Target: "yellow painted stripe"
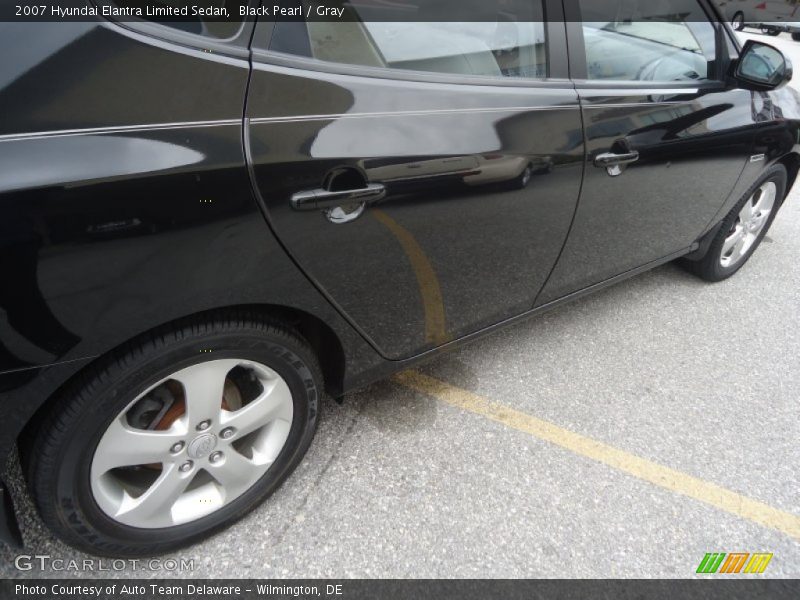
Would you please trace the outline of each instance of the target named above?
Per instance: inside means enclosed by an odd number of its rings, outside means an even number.
[[[774,554],[754,554],[745,568],[744,573],[757,573],[759,574],[764,573]]]
[[[426,340],[430,343],[437,345],[441,345],[451,340],[446,330],[445,311],[441,289],[437,275],[425,253],[412,234],[383,211],[378,209],[371,209],[372,216],[388,229],[397,238],[409,260],[416,276],[424,310]]]
[[[759,555],[753,555],[752,557],[745,568],[744,572],[749,573],[753,572],[753,567],[756,562],[760,561]]]
[[[663,488],[705,503],[734,515],[754,522],[800,540],[800,517],[780,510],[717,485],[629,453],[607,444],[562,428],[555,425],[415,371],[407,371],[394,376],[394,381],[418,392],[429,395],[457,408],[474,413],[511,428],[529,434],[584,457],[600,462],[613,468]]]
[[[768,565],[771,561],[773,557],[773,554],[769,554],[767,555],[766,555],[761,564],[760,568],[758,572],[760,573],[764,573]]]

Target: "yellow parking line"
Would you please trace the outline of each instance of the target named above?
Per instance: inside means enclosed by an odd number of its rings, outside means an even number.
[[[451,341],[446,329],[446,321],[444,303],[438,278],[434,269],[422,248],[411,233],[383,211],[378,209],[372,209],[371,214],[394,235],[402,247],[410,262],[416,277],[423,305],[425,324],[426,341],[438,346]]]
[[[393,376],[395,382],[453,406],[479,415],[519,431],[524,432],[580,455],[605,464],[613,468],[658,486],[700,501],[737,516],[779,531],[796,539],[800,539],[800,517],[739,494],[722,487],[629,453],[599,441],[570,431],[529,415],[415,371],[407,371]]]

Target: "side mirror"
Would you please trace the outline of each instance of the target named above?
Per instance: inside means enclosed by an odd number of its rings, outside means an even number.
[[[793,75],[793,67],[791,61],[783,55],[781,51],[767,44],[752,40],[748,40],[745,44],[740,57],[736,64],[734,76],[744,89],[758,91],[768,91],[780,88],[791,80]]]

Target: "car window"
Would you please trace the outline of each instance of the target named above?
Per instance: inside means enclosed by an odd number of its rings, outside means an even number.
[[[127,20],[134,18],[172,28],[184,32],[220,40],[233,38],[244,26],[239,18],[240,6],[246,4],[246,0],[204,0],[195,5],[173,0],[149,0],[145,11],[142,3],[129,0],[98,0],[98,4],[111,6],[121,10],[120,15],[125,16]],[[133,7],[142,9],[141,17],[136,11],[130,13],[132,17],[127,17],[125,12]],[[176,8],[184,9],[186,18],[180,13],[173,17]],[[113,12],[110,16],[114,18]]]
[[[461,75],[524,78],[545,78],[547,74],[546,41],[542,0],[418,0],[414,2],[357,3],[341,2],[347,13],[347,18],[327,21],[276,21],[269,50],[303,56],[333,63]],[[304,11],[311,4],[304,1]]]
[[[713,79],[716,56],[716,30],[696,0],[580,0],[587,64],[587,78],[597,80],[648,81],[661,83],[685,81],[700,81]]]

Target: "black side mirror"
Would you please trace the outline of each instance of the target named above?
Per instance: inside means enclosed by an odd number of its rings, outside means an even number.
[[[742,88],[757,91],[768,91],[780,88],[791,80],[793,75],[793,67],[791,61],[783,55],[781,51],[767,44],[749,39],[745,44],[740,57],[735,66],[734,76]]]

